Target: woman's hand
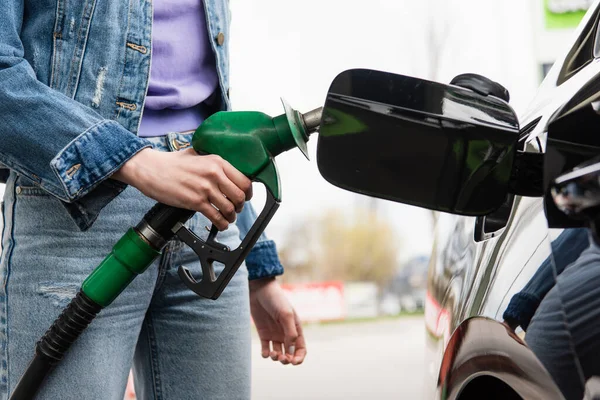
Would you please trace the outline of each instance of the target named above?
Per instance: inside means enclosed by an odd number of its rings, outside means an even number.
[[[151,149],[143,149],[123,165],[112,177],[113,178],[135,187],[147,196],[168,205],[193,210],[201,213],[205,216],[221,231],[227,229],[228,225],[236,220],[236,213],[240,213],[245,202],[252,198],[252,183],[248,178],[219,156],[213,155],[200,156],[193,149],[189,149],[177,152],[163,152]]]
[[[299,318],[275,278],[264,278],[250,281],[250,304],[252,316],[260,338],[262,349],[261,353],[263,358],[271,357],[272,361],[279,361],[283,364],[299,365],[303,362],[307,354],[305,340]]]

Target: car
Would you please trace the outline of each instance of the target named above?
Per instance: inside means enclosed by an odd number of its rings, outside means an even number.
[[[581,252],[595,242],[599,201],[600,164],[596,158],[600,153],[600,3],[595,2],[577,29],[571,48],[551,68],[526,112],[518,117],[509,105],[510,95],[501,85],[477,74],[463,74],[446,84],[386,72],[362,69],[344,71],[333,81],[326,99],[317,147],[317,161],[321,175],[332,184],[360,194],[439,211],[434,243],[428,270],[425,315],[427,338],[427,398],[448,399],[548,399],[599,398],[595,350],[600,350],[600,334],[594,296],[588,287],[594,280],[576,278],[582,269],[594,263],[582,264]],[[510,317],[509,306],[525,311],[519,300],[524,288],[536,284],[542,275],[545,287],[524,323]],[[562,326],[543,329],[550,311]],[[579,231],[578,241],[562,243],[560,239]],[[591,269],[592,276],[600,275],[600,268]],[[560,363],[565,357],[569,359],[567,369]],[[572,259],[559,265],[572,252]]]

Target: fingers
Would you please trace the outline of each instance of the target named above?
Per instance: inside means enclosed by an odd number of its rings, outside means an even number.
[[[290,364],[290,360],[288,359],[289,355],[286,353],[285,355],[283,351],[279,358],[279,360],[278,360],[281,364],[286,365]],[[285,352],[285,349],[284,350]]]
[[[296,328],[298,333],[298,337],[296,341],[295,352],[291,360],[292,365],[300,365],[304,360],[307,354],[305,339],[302,327],[298,317],[295,314]]]
[[[281,330],[278,327],[276,321],[271,318],[267,319],[267,325],[269,328],[269,333],[270,331],[269,337],[272,347],[272,349],[269,354],[270,358],[274,361],[278,361],[282,353],[283,347],[281,339],[282,335],[280,334]]]
[[[275,361],[279,361],[284,358],[283,345],[283,343],[278,341],[273,341],[272,344],[273,348],[270,355],[272,360]]]
[[[216,155],[199,156],[194,149],[190,148],[177,152],[169,153],[147,149],[140,152],[125,165],[121,169],[119,173],[114,174],[114,178],[125,182],[129,182],[147,196],[161,202],[172,206],[201,212],[221,231],[226,229],[229,224],[235,221],[237,212],[241,212],[246,200],[252,197],[252,182],[221,157]]]
[[[242,173],[235,168],[229,163],[223,159],[223,169],[227,177],[238,188],[245,194],[245,201],[249,201],[252,197],[253,194],[252,189],[252,182]]]
[[[271,359],[274,361],[278,361],[282,363],[283,365],[287,365],[291,362],[288,358],[287,353],[286,355],[284,345],[282,342],[276,341],[272,342],[273,346],[273,350],[271,353]]]
[[[198,186],[206,198],[214,207],[209,207],[205,204],[201,204],[199,211],[203,213],[221,231],[226,229],[229,223],[235,222],[236,218],[236,213],[242,211],[247,195],[245,191],[252,187],[251,181],[220,157],[215,155],[208,155],[201,158],[203,162],[200,166],[200,175],[206,179],[204,185]],[[209,208],[216,208],[216,211]]]
[[[213,207],[210,203],[206,202],[207,203],[202,203],[198,206],[198,210],[196,210],[200,212],[214,224],[220,231],[224,231],[228,228],[229,222],[225,218],[221,212]]]
[[[291,362],[293,358],[295,351],[296,342],[298,338],[298,333],[295,318],[295,313],[293,310],[289,310],[280,316],[280,324],[283,328],[285,349],[287,357],[286,356],[287,361]]]
[[[269,340],[261,340],[262,352],[263,358],[269,357],[274,361],[278,361],[285,365],[291,364],[296,365],[302,364],[307,354],[306,344],[300,320],[295,312],[291,310],[291,314],[279,318],[279,329],[283,329],[283,333],[284,341],[272,340],[272,349],[269,353]],[[277,327],[273,327],[271,332],[276,332]]]
[[[229,223],[235,222],[236,218],[236,209],[233,203],[228,199],[221,193],[214,193],[214,192],[209,195],[209,200],[218,210]]]
[[[205,156],[210,162],[207,173],[215,186],[215,190],[210,193],[209,200],[223,215],[227,221],[231,223],[235,222],[236,214],[242,211],[245,202],[252,197],[252,183],[246,176],[236,169],[229,163],[218,156],[210,155],[212,156]]]
[[[233,182],[229,180],[227,176],[223,176],[223,178],[219,181],[218,185],[220,192],[225,196],[223,196],[227,201],[231,203],[233,211],[238,213],[242,211],[244,204],[246,200],[246,194],[237,186]]]
[[[261,339],[261,356],[264,358],[268,358],[271,352],[270,349],[270,341]]]

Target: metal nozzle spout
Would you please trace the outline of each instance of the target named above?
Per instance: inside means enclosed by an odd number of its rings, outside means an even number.
[[[315,109],[304,114],[302,114],[302,119],[306,129],[307,134],[309,135],[315,132],[319,129],[321,122],[323,107],[318,107],[320,108]]]

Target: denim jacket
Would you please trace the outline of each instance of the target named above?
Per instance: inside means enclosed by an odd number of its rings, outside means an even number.
[[[0,0],[0,164],[32,180],[43,189],[61,200],[81,230],[86,230],[92,225],[102,208],[126,187],[123,183],[107,178],[139,151],[151,145],[137,134],[147,89],[151,62],[152,0],[85,0],[77,1],[55,0]],[[219,91],[213,111],[229,109],[229,65],[228,48],[230,14],[227,0],[204,0],[208,27],[220,79]],[[277,257],[274,243],[263,236],[247,261],[251,279],[282,274],[282,268]],[[249,202],[238,224],[243,237],[255,216]]]

